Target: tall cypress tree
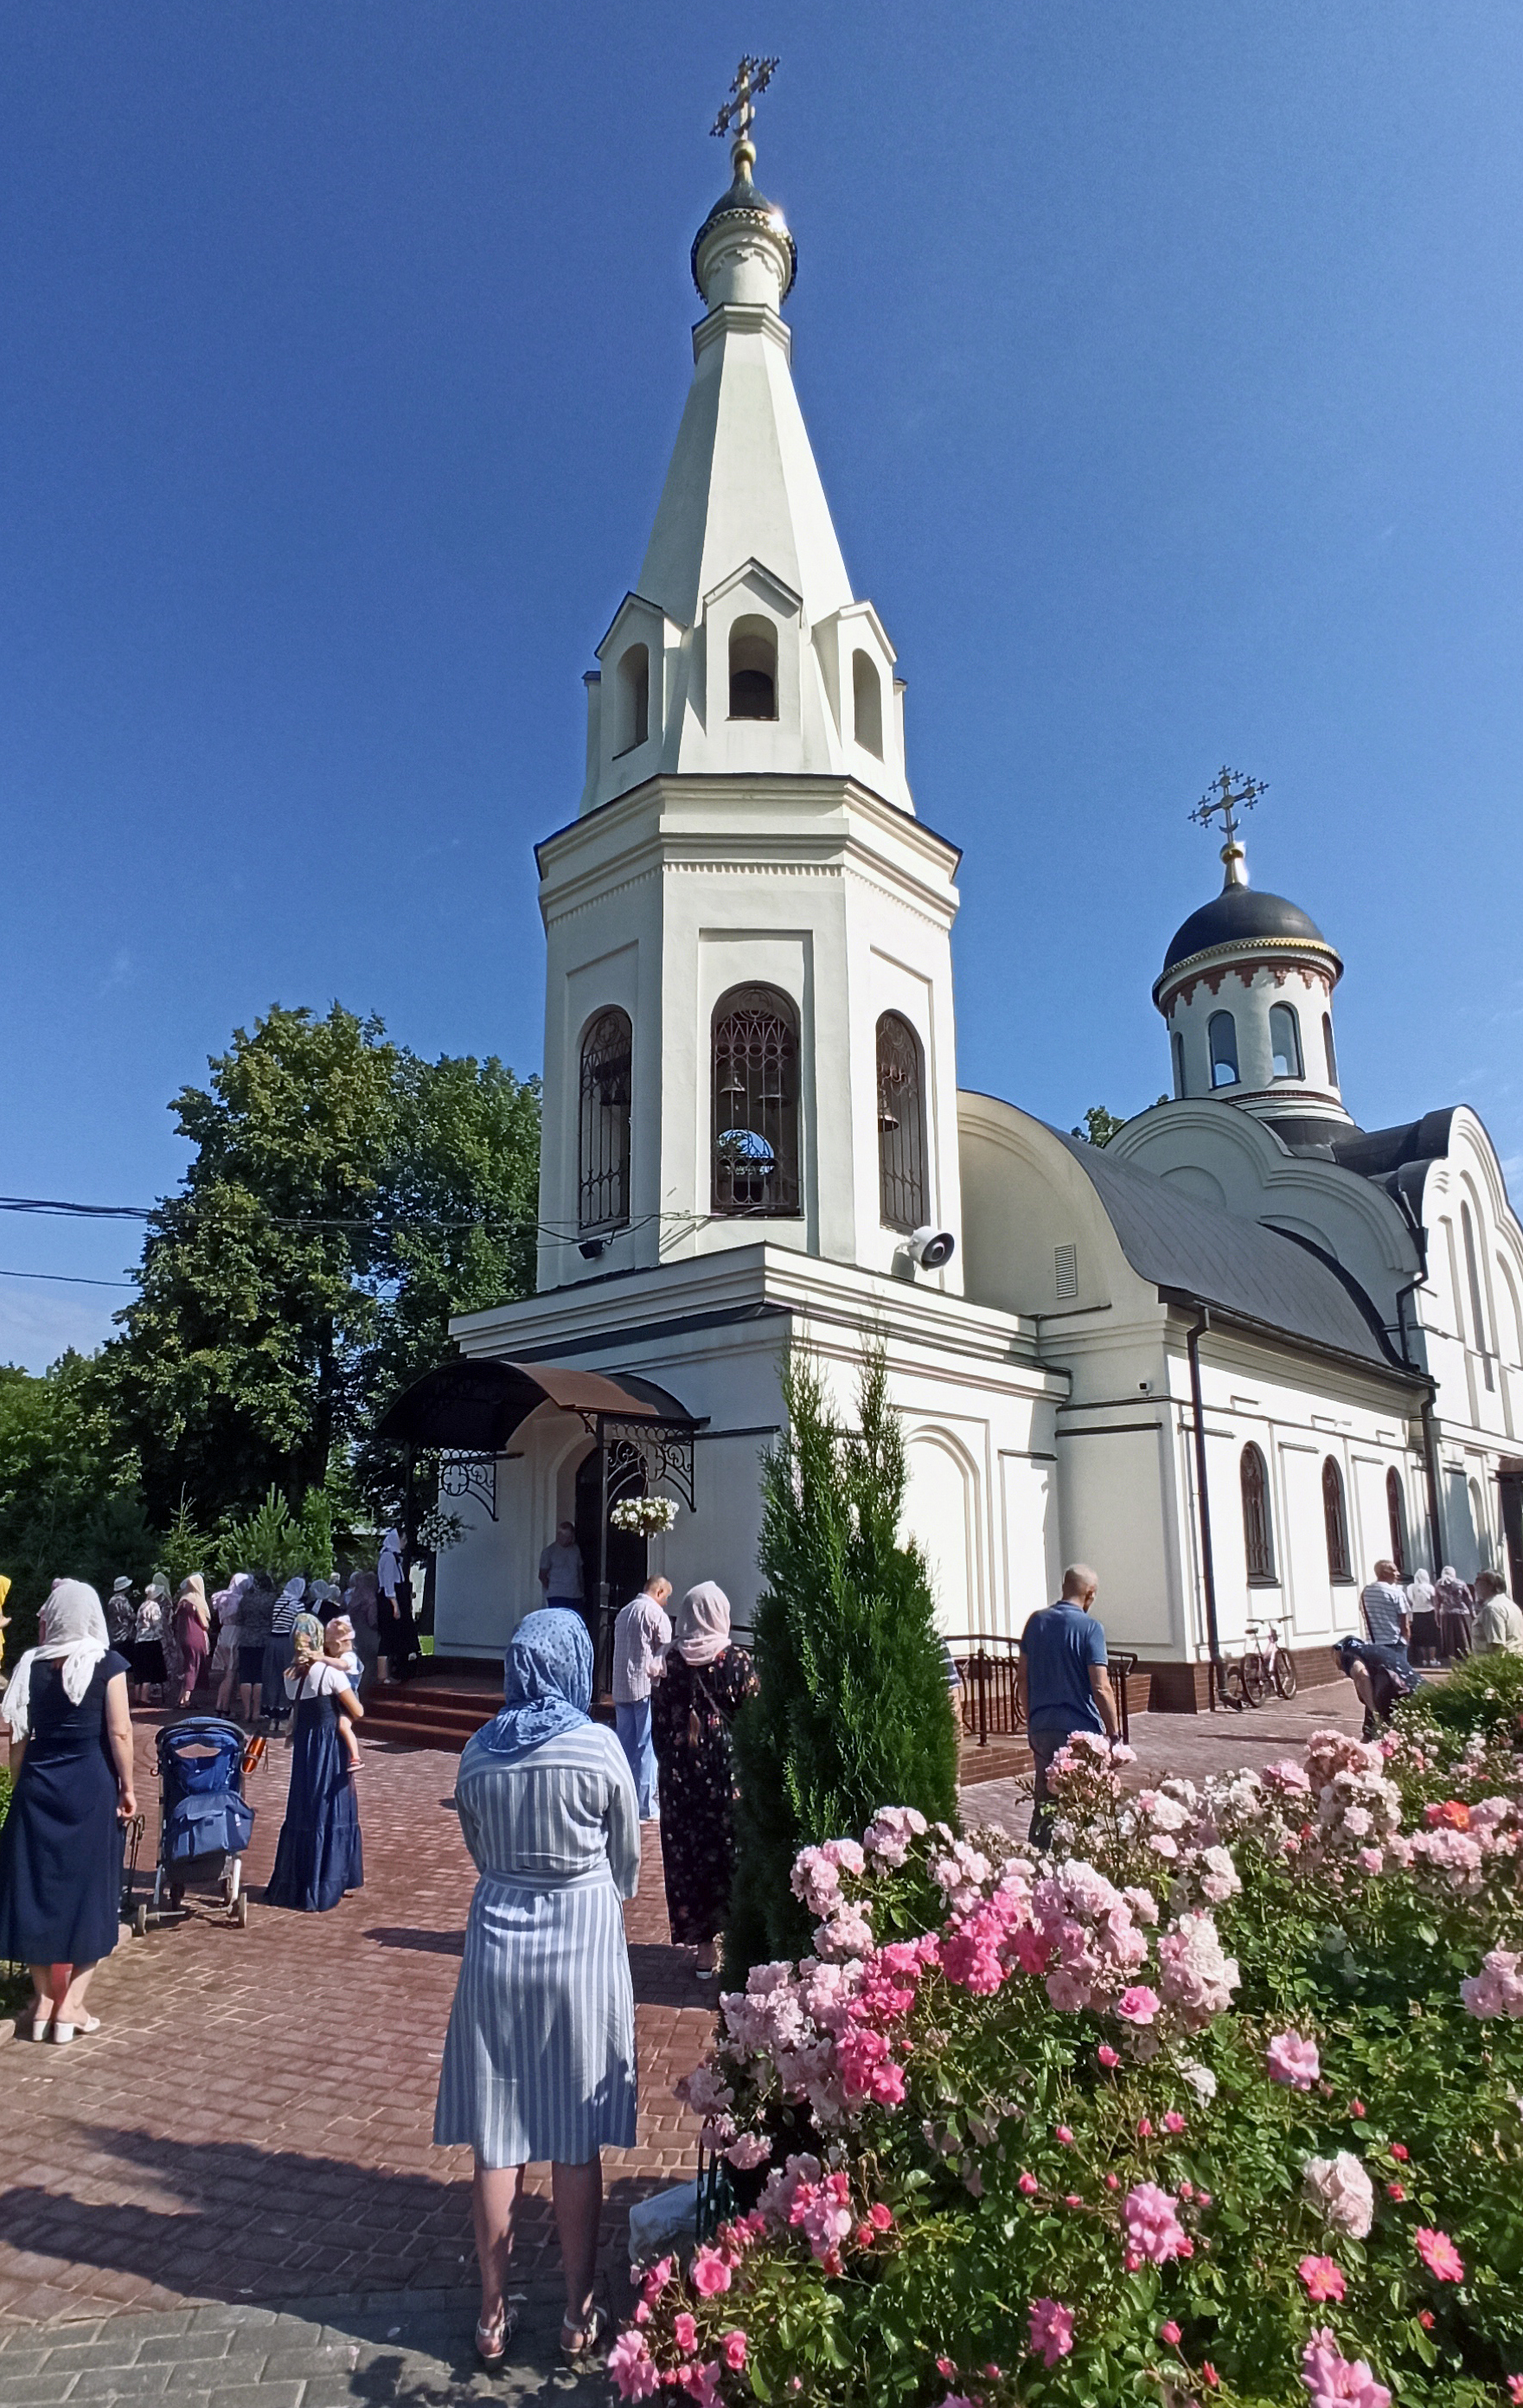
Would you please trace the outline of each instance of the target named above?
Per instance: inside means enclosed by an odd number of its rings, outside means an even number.
[[[858,1835],[882,1804],[915,1806],[931,1820],[952,1818],[957,1799],[958,1737],[938,1640],[928,1569],[919,1548],[898,1538],[907,1476],[902,1429],[888,1398],[885,1354],[880,1343],[865,1354],[859,1381],[858,1428],[845,1431],[831,1417],[815,1361],[796,1352],[784,1371],[787,1432],[764,1460],[761,1563],[765,1583],[754,1627],[759,1693],[741,1713],[736,1727],[738,1863],[724,1968],[736,1985],[757,1960],[808,1952],[812,1922],[788,1886],[797,1851],[834,1837]]]

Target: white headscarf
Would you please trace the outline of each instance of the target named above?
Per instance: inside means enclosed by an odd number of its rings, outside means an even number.
[[[1434,1594],[1433,1584],[1426,1568],[1419,1568],[1415,1572],[1408,1593],[1409,1602],[1415,1611],[1432,1611]]]
[[[704,1583],[691,1589],[683,1598],[675,1620],[675,1647],[687,1664],[699,1668],[715,1660],[729,1646],[731,1610],[726,1595],[713,1583]]]
[[[64,1580],[55,1584],[41,1611],[39,1643],[21,1656],[0,1707],[0,1715],[8,1727],[13,1742],[26,1739],[30,1727],[30,1693],[33,1667],[39,1660],[60,1662],[65,1693],[71,1704],[81,1702],[96,1667],[108,1651],[109,1640],[96,1590],[82,1582]]]

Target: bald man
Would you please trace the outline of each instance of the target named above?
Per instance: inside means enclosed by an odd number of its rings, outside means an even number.
[[[1099,1582],[1090,1567],[1079,1564],[1065,1570],[1059,1600],[1031,1615],[1021,1637],[1016,1693],[1035,1761],[1035,1803],[1030,1833],[1034,1846],[1046,1848],[1056,1811],[1047,1782],[1053,1757],[1075,1732],[1089,1731],[1114,1740],[1120,1724],[1107,1668],[1107,1650],[1103,1627],[1092,1615]]]

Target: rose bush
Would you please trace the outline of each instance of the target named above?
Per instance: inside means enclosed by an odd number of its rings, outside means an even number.
[[[1373,1746],[1319,1732],[1300,1760],[1198,1787],[1180,1780],[1129,1796],[1103,1746],[1075,1742],[1054,1767],[1061,1816],[1050,1856],[884,1807],[864,1833],[801,1853],[793,1888],[816,1923],[812,1956],[754,1967],[744,1989],[723,1998],[715,2054],[684,2087],[736,2185],[735,2209],[683,2271],[663,2259],[609,2363],[619,2396],[1008,2408],[1010,2403],[1205,2402],[1470,2408],[1523,2398],[1523,1787],[1504,1722],[1468,1732],[1429,1722]]]

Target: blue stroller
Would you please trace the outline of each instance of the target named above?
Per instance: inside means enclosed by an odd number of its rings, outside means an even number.
[[[214,1715],[190,1716],[159,1730],[156,1746],[160,1784],[161,1834],[151,1902],[139,1901],[132,1921],[139,1937],[147,1931],[151,1914],[159,1920],[166,1893],[170,1910],[180,1910],[192,1868],[201,1867],[204,1878],[211,1859],[221,1858],[217,1879],[230,1919],[242,1928],[248,1921],[247,1895],[241,1888],[241,1859],[251,1836],[254,1812],[243,1797],[247,1736],[237,1725]]]

